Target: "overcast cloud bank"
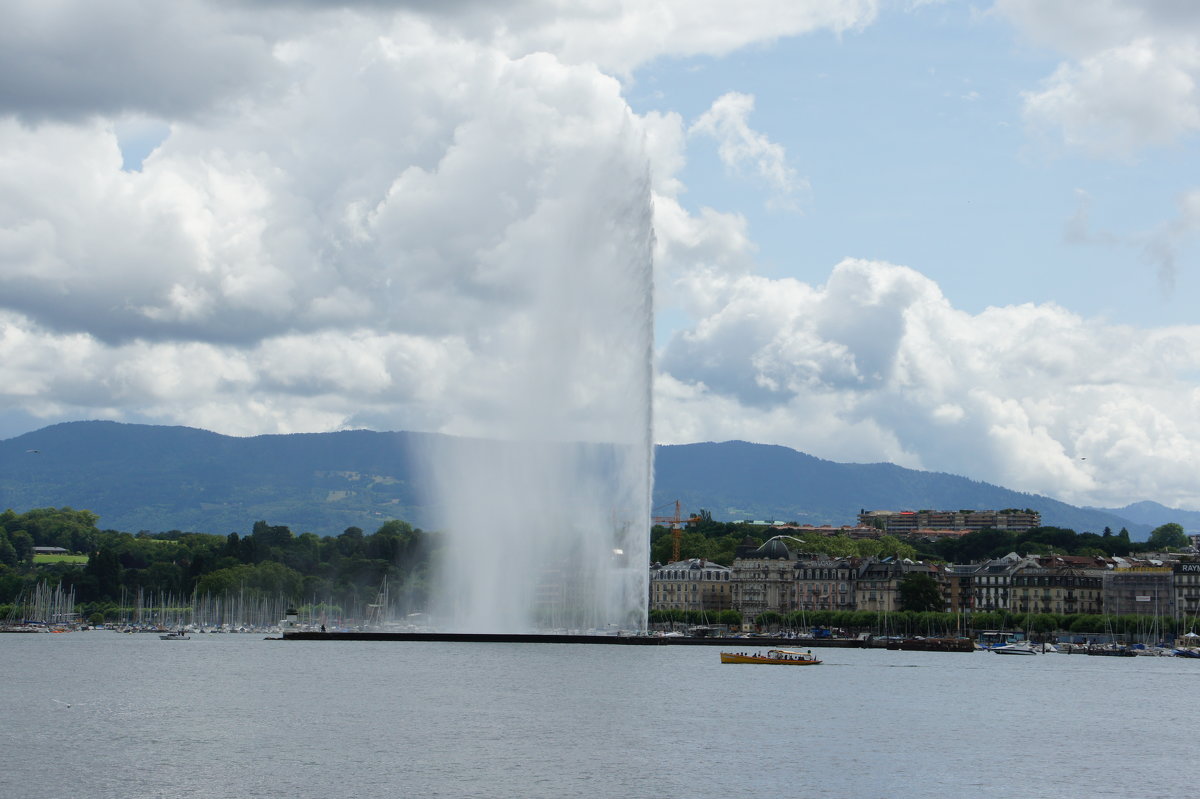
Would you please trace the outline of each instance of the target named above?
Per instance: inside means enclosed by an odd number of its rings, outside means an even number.
[[[915,265],[846,257],[819,285],[761,275],[745,220],[732,209],[688,208],[681,170],[695,148],[708,148],[787,213],[804,182],[804,163],[754,128],[754,96],[730,91],[692,120],[671,112],[633,113],[624,95],[640,67],[660,57],[726,53],[820,30],[853,37],[882,13],[875,2],[751,4],[733,17],[717,2],[573,3],[534,0],[506,4],[429,4],[121,3],[41,2],[6,3],[0,28],[0,435],[14,435],[38,420],[101,418],[190,425],[236,435],[365,427],[487,435],[510,400],[497,394],[525,337],[541,334],[539,263],[559,263],[567,283],[581,246],[562,223],[590,203],[625,203],[640,175],[651,179],[659,305],[687,320],[660,344],[655,423],[662,444],[734,438],[786,445],[833,460],[881,461],[960,474],[1081,504],[1116,506],[1140,499],[1200,508],[1192,474],[1200,456],[1200,327],[1137,329],[1052,303],[959,311]],[[1179,146],[1200,128],[1200,14],[1187,4],[1107,2],[1082,19],[1072,4],[1000,0],[990,12],[1012,21],[1024,43],[1062,53],[1061,65],[1021,97],[1024,121],[1038,142],[1099,158],[1134,159],[1143,147]],[[1200,227],[1199,193],[1179,198],[1178,211],[1145,246],[1169,284],[1174,244]],[[581,408],[605,375],[572,374]]]

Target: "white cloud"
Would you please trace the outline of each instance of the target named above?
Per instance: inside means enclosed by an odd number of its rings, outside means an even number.
[[[85,118],[93,114],[117,114],[135,109],[173,118],[187,117],[206,110],[225,108],[254,95],[281,75],[271,55],[272,31],[281,32],[280,18],[257,11],[246,15],[231,7],[215,14],[212,3],[194,0],[147,4],[129,0],[116,0],[104,4],[66,0],[16,0],[5,4],[0,29],[0,113],[16,113],[29,120]]]
[[[237,95],[238,114],[199,100],[183,113],[138,96],[54,110],[47,105],[0,117],[0,297],[6,352],[0,382],[0,408],[53,417],[99,415],[197,424],[233,434],[362,425],[471,432],[487,430],[513,401],[514,375],[525,375],[524,389],[558,380],[571,396],[545,395],[580,418],[605,419],[606,381],[622,377],[611,363],[638,324],[606,325],[593,319],[630,304],[619,270],[646,270],[650,251],[648,170],[640,121],[629,111],[616,80],[587,65],[570,65],[544,53],[513,58],[492,47],[447,37],[425,18],[330,13],[265,44],[270,76]],[[171,115],[167,136],[133,173],[124,169],[120,137],[128,132],[126,107]],[[569,315],[580,328],[548,349],[530,349],[550,325],[570,331]],[[242,19],[211,6],[198,35]]]
[[[1088,4],[1086,13],[1081,13],[1079,4],[1073,0],[995,0],[994,11],[1015,23],[1025,34],[1038,43],[1059,49],[1077,58],[1116,46],[1142,36],[1188,35],[1195,32],[1200,23],[1200,7],[1186,0],[1097,0]]]
[[[1188,241],[1194,238],[1200,231],[1200,189],[1192,189],[1177,200],[1178,214],[1144,237],[1144,254],[1157,268],[1160,285],[1167,296],[1173,295],[1175,289],[1178,267],[1178,254]]]
[[[653,58],[722,52],[811,30],[851,31],[874,20],[875,2],[761,2],[730,12],[726,3],[534,0],[492,3],[219,4],[189,0],[170,4],[8,3],[0,33],[0,418],[111,418],[189,424],[235,434],[375,427],[487,434],[517,400],[507,386],[569,408],[576,420],[612,418],[612,385],[632,383],[626,351],[637,335],[605,314],[648,323],[644,299],[621,294],[644,265],[652,196],[658,302],[696,320],[665,347],[657,391],[659,439],[673,442],[736,437],[782,443],[835,459],[883,460],[960,472],[1022,488],[1112,503],[1148,497],[1200,505],[1188,480],[1200,438],[1195,329],[1139,331],[1089,322],[1052,305],[994,308],[973,316],[953,308],[934,283],[912,269],[846,260],[822,286],[757,276],[746,217],[706,207],[690,213],[681,203],[688,133],[677,113],[632,114],[618,81]],[[1188,42],[1158,24],[1124,35],[1115,23],[1076,35],[1058,16],[1043,29],[1075,59],[1045,90],[1039,119],[1106,148],[1169,140],[1191,131]],[[691,129],[715,138],[724,160],[785,196],[802,186],[780,146],[747,125],[752,98],[734,93],[721,97]],[[1118,126],[1122,115],[1142,114],[1133,97],[1108,92],[1101,78],[1129,72],[1117,56],[1138,40],[1151,49],[1142,79],[1179,105]],[[1177,241],[1196,227],[1195,199],[1188,195],[1165,241]],[[546,403],[524,403],[516,424],[544,424]],[[128,172],[125,154],[142,137],[141,169]],[[1014,19],[1034,7],[1002,3]]]
[[[871,0],[828,3],[762,2],[731,15],[714,2],[565,2],[459,3],[237,4],[187,0],[165,5],[30,0],[7,4],[0,40],[0,303],[4,328],[0,412],[50,419],[91,415],[196,424],[231,433],[278,432],[357,425],[480,432],[511,399],[496,388],[523,372],[530,382],[570,382],[573,404],[597,417],[613,372],[586,358],[560,358],[574,345],[606,349],[579,336],[530,364],[519,357],[544,324],[579,325],[617,301],[611,271],[644,268],[605,260],[645,246],[651,190],[662,228],[657,247],[669,282],[698,264],[736,272],[750,269],[744,218],[708,210],[692,218],[678,204],[685,134],[678,114],[632,115],[614,77],[662,55],[721,54],[748,44],[821,28],[843,31],[869,24],[877,9]],[[614,353],[624,346],[623,327],[598,324]]]
[[[625,76],[646,62],[663,56],[724,55],[751,44],[769,42],[818,30],[847,31],[860,29],[873,22],[878,12],[879,0],[759,0],[739,5],[734,14],[722,0],[649,0],[642,2],[607,0],[579,3],[572,0],[548,0],[517,5],[539,13],[522,15],[515,22],[505,19],[500,40],[511,54],[543,50],[555,52],[570,63],[593,63],[610,72]]]
[[[657,396],[659,438],[665,442],[737,438],[786,444],[831,460],[888,461],[959,474],[1082,503],[1119,504],[1152,495],[1165,502],[1193,506],[1200,502],[1187,466],[1200,456],[1200,424],[1192,381],[1200,366],[1200,327],[1143,331],[1084,319],[1053,305],[990,308],[974,316],[953,308],[933,282],[911,269],[878,262],[847,260],[837,266],[824,286],[710,272],[693,276],[699,293],[724,298],[666,346]]]
[[[1178,274],[1180,253],[1200,230],[1200,190],[1194,189],[1185,192],[1176,200],[1177,214],[1151,229],[1137,234],[1120,236],[1106,230],[1093,230],[1090,218],[1092,199],[1089,193],[1076,189],[1077,209],[1064,225],[1064,240],[1071,244],[1127,247],[1139,249],[1143,257],[1155,266],[1163,295],[1169,298],[1174,296]]]
[[[1039,91],[1024,93],[1026,118],[1033,124],[1060,127],[1065,144],[1099,155],[1125,155],[1143,146],[1168,144],[1200,129],[1200,97],[1195,86],[1200,69],[1200,49],[1195,41],[1183,44],[1167,44],[1143,37],[1121,46],[1101,51],[1074,64],[1062,64]]]
[[[747,119],[754,107],[754,96],[731,91],[715,100],[709,109],[696,120],[689,129],[689,134],[710,136],[717,141],[719,158],[727,169],[737,174],[749,173],[766,184],[774,193],[773,201],[780,204],[791,205],[790,195],[805,184],[788,164],[785,149],[761,133],[750,128]]]
[[[1030,39],[1070,55],[1040,87],[1023,93],[1026,119],[1037,128],[1059,131],[1065,144],[1094,155],[1128,157],[1144,147],[1171,144],[1200,130],[1200,92],[1196,91],[1200,73],[1200,6],[1192,2],[1113,0],[1088,5],[1087,13],[1080,13],[1078,4],[1062,0],[998,0],[994,9],[1015,23]]]
[[[187,0],[151,4],[122,0],[100,4],[83,0],[11,0],[4,5],[4,25],[0,26],[0,113],[16,113],[29,120],[85,118],[90,115],[138,111],[165,118],[186,118],[211,112],[244,113],[247,103],[289,91],[296,76],[288,59],[297,40],[324,28],[335,35],[352,20],[383,30],[405,28],[431,32],[450,49],[469,43],[516,59],[539,52],[553,52],[563,63],[595,65],[611,74],[627,76],[640,65],[663,56],[723,55],[747,45],[824,29],[843,32],[870,25],[877,13],[878,0],[760,0],[740,6],[734,15],[721,0],[591,0],[528,0],[443,2],[359,0],[342,3]]]

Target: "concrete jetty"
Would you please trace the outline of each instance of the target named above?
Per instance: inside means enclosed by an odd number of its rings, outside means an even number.
[[[710,637],[626,635],[520,634],[400,632],[368,631],[286,631],[281,635],[284,641],[363,641],[505,643],[593,644],[602,645],[649,646],[702,646],[808,648],[820,647],[863,648],[863,640],[834,638],[812,639],[761,637]]]

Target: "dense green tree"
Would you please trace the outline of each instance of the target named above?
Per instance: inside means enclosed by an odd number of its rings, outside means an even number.
[[[862,539],[853,541],[856,550],[854,554],[860,557],[891,557],[897,560],[910,559],[916,559],[917,551],[912,545],[904,542],[892,535],[885,535],[877,539]]]
[[[283,562],[288,566],[303,574],[309,574],[318,570],[321,562],[321,544],[319,536],[310,532],[306,532],[297,537],[284,555]]]
[[[739,627],[742,622],[742,616],[738,611],[730,610],[726,610],[718,613],[717,618],[717,623],[727,625],[731,627]]]
[[[754,620],[755,625],[762,629],[768,629],[778,627],[782,625],[784,621],[783,615],[775,611],[767,611],[756,616]]]
[[[1054,614],[1027,614],[1022,624],[1023,629],[1031,633],[1046,634],[1061,628],[1061,623],[1059,617]]]
[[[232,558],[240,561],[242,552],[240,542],[240,535],[236,532],[232,532],[227,537],[221,552],[222,557]]]
[[[182,599],[187,592],[184,583],[184,575],[183,570],[178,564],[167,561],[156,561],[151,563],[144,569],[138,570],[129,576],[127,581],[133,585],[160,594],[172,594]]]
[[[257,564],[245,564],[209,573],[202,578],[197,585],[196,592],[201,595],[219,595],[247,591],[254,595],[299,597],[302,581],[300,574],[279,563],[265,562]]]
[[[115,552],[105,546],[92,554],[83,572],[92,579],[92,586],[94,593],[90,598],[97,599],[115,600],[120,597],[121,579],[121,568],[119,560]],[[85,599],[90,597],[80,597]]]
[[[33,550],[35,545],[33,537],[29,533],[22,529],[18,529],[9,532],[9,538],[16,553],[18,563],[32,563],[33,557]]]
[[[289,527],[282,525],[271,526],[265,521],[257,521],[253,526],[250,538],[255,543],[255,561],[269,557],[276,559],[289,549],[294,540],[293,534]]]
[[[917,612],[931,611],[935,612],[942,611],[946,605],[940,589],[935,579],[930,575],[918,572],[914,572],[905,576],[900,582],[898,587],[901,607],[903,610]]]
[[[1075,633],[1101,633],[1105,631],[1106,623],[1105,617],[1100,615],[1084,614],[1077,614],[1071,620],[1069,628],[1070,632]]]
[[[1190,540],[1181,525],[1174,523],[1166,523],[1154,529],[1147,540],[1147,548],[1153,551],[1163,551],[1183,548],[1190,545]]]
[[[341,555],[348,557],[361,554],[363,543],[363,532],[361,528],[354,526],[346,528],[338,537],[338,549]]]
[[[19,559],[17,551],[9,539],[8,534],[0,530],[0,564],[9,566],[13,566],[17,564]]]

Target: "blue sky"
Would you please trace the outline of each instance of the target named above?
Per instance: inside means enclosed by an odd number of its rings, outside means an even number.
[[[689,147],[684,204],[695,211],[705,205],[746,215],[763,273],[820,283],[832,265],[848,255],[910,266],[935,280],[955,306],[975,313],[991,305],[1055,302],[1082,315],[1142,326],[1194,322],[1191,299],[1196,296],[1194,239],[1184,243],[1172,285],[1163,281],[1145,242],[1178,213],[1177,198],[1194,186],[1195,151],[1182,141],[1101,158],[1073,150],[1024,121],[1022,93],[1035,91],[1063,58],[1060,54],[1032,44],[1004,17],[967,3],[946,3],[913,9],[889,8],[865,29],[837,34],[825,32],[754,46],[729,56],[659,60],[637,72],[627,96],[635,110],[673,110],[689,121],[703,113],[716,97],[731,91],[752,94],[756,102],[750,124],[786,150],[788,162],[808,184],[794,192],[796,211],[767,208],[762,183],[728,174],[712,149]],[[1070,239],[1071,223],[1086,211],[1091,242]]]
[[[654,435],[660,443],[737,439],[785,445],[834,461],[885,462],[959,474],[1080,504],[1116,506],[1143,499],[1200,508],[1200,328],[1195,319],[1200,218],[1200,6],[1175,0],[1036,1],[760,0],[732,5],[715,0],[428,2],[111,2],[15,0],[0,11],[0,437],[63,420],[96,418],[197,426],[236,436],[363,427],[488,435],[528,412],[519,375],[554,386],[568,437],[621,435],[627,369],[642,348],[603,335],[638,328],[641,306],[619,290],[645,278],[648,224],[654,228]]]

